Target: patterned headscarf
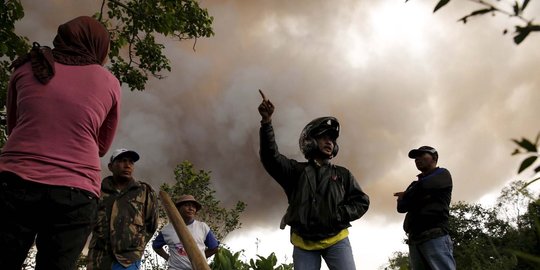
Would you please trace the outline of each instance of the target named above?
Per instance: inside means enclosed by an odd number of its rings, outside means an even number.
[[[61,25],[58,28],[57,34],[53,41],[54,49],[44,46],[40,46],[38,43],[34,42],[32,50],[26,55],[19,58],[13,62],[12,67],[16,68],[28,61],[31,61],[34,75],[41,83],[46,84],[54,75],[54,61],[68,65],[74,65],[79,66],[95,64],[102,65],[107,56],[110,40],[109,34],[107,30],[99,21],[87,16],[80,16]]]

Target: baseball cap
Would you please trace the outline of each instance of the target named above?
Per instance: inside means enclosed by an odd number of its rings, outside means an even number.
[[[202,207],[202,205],[191,195],[182,195],[175,201],[175,205],[177,205],[177,206],[182,203],[187,202],[191,202],[195,203],[197,211],[199,211]]]
[[[420,155],[424,153],[428,153],[434,156],[434,157],[438,157],[438,153],[436,149],[430,146],[422,146],[417,149],[413,149],[409,151],[408,156],[409,158],[414,159]]]
[[[134,162],[138,161],[140,157],[139,154],[132,150],[125,149],[121,148],[122,149],[118,149],[114,150],[112,154],[110,159],[110,163],[111,163],[117,158],[120,156],[130,156],[133,161]]]

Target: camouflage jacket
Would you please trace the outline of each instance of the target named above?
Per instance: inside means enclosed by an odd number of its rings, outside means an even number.
[[[148,184],[138,181],[132,181],[123,191],[119,191],[114,188],[111,183],[113,177],[109,176],[103,180],[101,189],[102,193],[100,199],[97,216],[97,221],[92,233],[92,238],[89,245],[88,264],[88,269],[111,269],[111,264],[115,260],[126,267],[136,261],[141,259],[147,243],[150,240],[157,228],[158,212],[158,207],[156,195],[152,188]]]

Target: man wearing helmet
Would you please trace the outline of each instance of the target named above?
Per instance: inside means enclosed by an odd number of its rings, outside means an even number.
[[[356,269],[348,236],[348,228],[351,222],[363,216],[369,207],[369,197],[362,190],[349,170],[343,167],[330,163],[330,159],[336,156],[339,149],[337,144],[340,128],[339,122],[333,117],[320,117],[308,123],[301,133],[299,143],[302,152],[308,161],[302,162],[287,158],[279,152],[275,139],[271,118],[274,111],[274,105],[261,93],[263,100],[258,109],[261,116],[260,141],[260,156],[262,164],[268,173],[280,184],[287,196],[289,204],[287,211],[282,221],[282,230],[286,224],[291,227],[291,242],[294,246],[293,253],[294,270],[306,270],[321,269],[321,256],[331,270],[349,270]]]

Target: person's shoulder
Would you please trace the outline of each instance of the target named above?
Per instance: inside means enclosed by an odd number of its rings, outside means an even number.
[[[120,91],[120,83],[117,77],[109,70],[105,67],[97,64],[85,65],[81,66],[73,65],[68,65],[56,62],[55,63],[56,76],[84,75],[87,78],[95,80],[98,80],[98,83],[103,86],[110,86],[106,88],[112,89],[116,91]]]
[[[347,171],[349,170],[345,167],[341,165],[333,164],[331,165],[333,166],[337,169],[341,170],[345,170]]]
[[[172,223],[170,223],[170,222],[166,224],[159,230],[158,231],[161,235],[166,236],[173,234],[176,234],[176,232]]]
[[[23,64],[13,69],[12,73],[22,73],[29,72],[33,74],[31,63],[32,62],[28,61]]]
[[[174,226],[173,225],[171,222],[166,223],[164,226],[163,226],[161,230],[163,231],[164,230],[174,230]]]
[[[200,220],[195,219],[195,222],[200,224],[204,226],[208,226],[209,225],[205,222]]]
[[[150,192],[156,193],[155,192],[152,186],[148,183],[144,181],[137,180],[136,182],[138,186],[139,185],[142,188]]]
[[[108,192],[112,190],[113,190],[111,182],[112,180],[112,176],[108,176],[104,178],[101,183],[101,191],[104,192]]]
[[[450,171],[448,169],[441,167],[438,168],[439,172],[439,173],[444,174],[450,175]]]
[[[106,68],[102,66],[98,65],[94,65],[92,66],[96,66],[97,70],[98,68],[102,74],[99,74],[104,78],[104,82],[105,81],[113,86],[115,90],[120,91],[120,83],[117,77]]]
[[[339,172],[351,174],[350,170],[347,168],[343,166],[339,165],[333,164],[334,168]]]
[[[311,166],[315,167],[313,166],[316,166],[307,161],[300,161],[293,159],[289,159],[293,161],[297,164],[297,165],[303,168],[310,166]]]
[[[428,175],[421,179],[437,179],[445,181],[447,180],[450,181],[452,180],[452,177],[450,173],[446,168],[438,167]]]
[[[147,193],[151,196],[154,197],[156,197],[156,193],[153,187],[148,183],[144,181],[137,180],[136,179],[135,184],[142,192]]]
[[[12,71],[10,79],[13,80],[21,78],[27,75],[33,77],[33,73],[31,65],[31,64],[28,60],[28,62],[23,64]]]
[[[197,225],[205,229],[206,230],[211,230],[211,229],[208,224],[204,222],[199,220],[195,220],[194,223],[195,224],[199,224]]]
[[[135,181],[138,185],[143,186],[146,188],[152,188],[152,186],[145,180],[135,180]]]
[[[92,70],[95,74],[95,75],[100,77],[102,82],[113,85],[115,88],[120,89],[120,83],[118,79],[110,70],[103,66],[96,64],[91,65],[81,66],[81,67]]]
[[[92,65],[77,66],[73,66],[67,65],[69,67],[83,67],[81,68],[91,69],[102,74],[99,75],[103,75],[108,77],[112,77],[116,78],[111,72],[111,71],[104,66],[103,66],[96,64],[90,64]],[[65,65],[60,63],[57,63],[55,64],[67,66]]]

